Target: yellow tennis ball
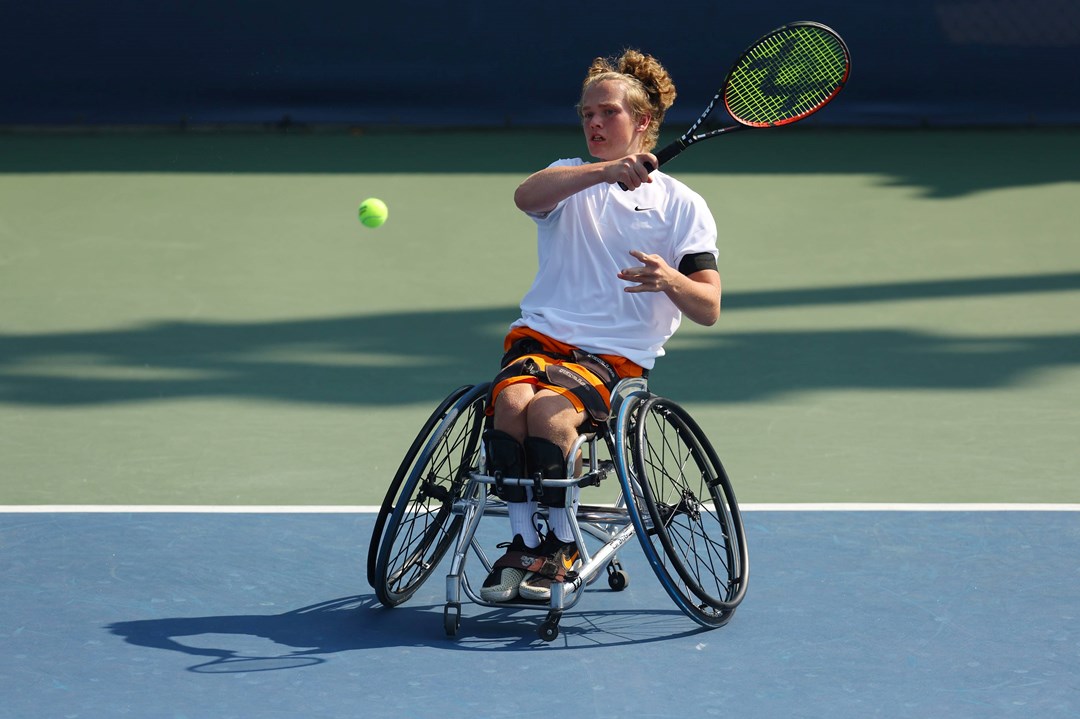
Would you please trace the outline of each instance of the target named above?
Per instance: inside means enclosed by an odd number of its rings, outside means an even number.
[[[367,198],[359,205],[359,219],[361,223],[370,228],[376,228],[384,224],[388,217],[388,207],[383,201],[376,198]]]

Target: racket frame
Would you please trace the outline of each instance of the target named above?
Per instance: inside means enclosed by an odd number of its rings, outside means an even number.
[[[849,76],[851,64],[849,51],[846,44],[839,34],[831,28],[821,23],[812,21],[797,21],[779,27],[767,33],[749,46],[731,66],[720,88],[693,124],[677,139],[655,153],[660,166],[673,159],[690,146],[704,140],[740,130],[782,126],[792,124],[813,114],[829,103],[844,87]],[[780,121],[768,123],[754,123],[743,121],[731,112],[727,104],[726,93],[734,71],[750,53],[764,41],[777,34],[795,27],[814,27],[831,35],[838,41],[844,52],[845,64],[844,74],[837,86],[826,99],[800,114]],[[722,102],[729,116],[737,123],[700,133],[697,132],[714,110],[717,104]]]

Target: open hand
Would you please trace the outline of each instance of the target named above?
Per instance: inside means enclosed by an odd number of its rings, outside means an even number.
[[[623,269],[619,272],[618,277],[623,280],[637,284],[626,287],[625,291],[630,293],[651,292],[662,292],[671,287],[674,271],[660,255],[648,254],[637,250],[633,250],[629,253],[643,264],[642,265]]]

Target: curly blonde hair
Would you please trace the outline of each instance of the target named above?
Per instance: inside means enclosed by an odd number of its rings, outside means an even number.
[[[649,151],[655,147],[666,110],[673,106],[676,96],[675,86],[667,71],[658,60],[651,56],[629,48],[618,58],[595,58],[588,70],[582,88],[581,98],[594,85],[600,82],[612,80],[623,83],[627,91],[627,100],[636,119],[651,115],[651,120],[643,138],[642,150]],[[580,118],[581,100],[577,110]]]

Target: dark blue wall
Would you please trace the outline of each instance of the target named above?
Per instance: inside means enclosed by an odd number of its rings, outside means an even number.
[[[390,0],[376,4],[370,0],[39,0],[35,2],[0,0],[0,125],[274,123],[287,116],[294,122],[362,125],[483,126],[571,124],[581,78],[591,58],[634,45],[663,59],[676,81],[681,97],[669,119],[682,122],[695,116],[739,51],[764,32],[794,19],[814,19],[833,26],[847,39],[854,61],[852,79],[840,99],[811,121],[847,125],[1068,124],[1080,122],[1080,0],[891,0],[775,1],[747,5],[715,2],[661,3],[632,0],[598,5],[564,0],[529,2]]]

